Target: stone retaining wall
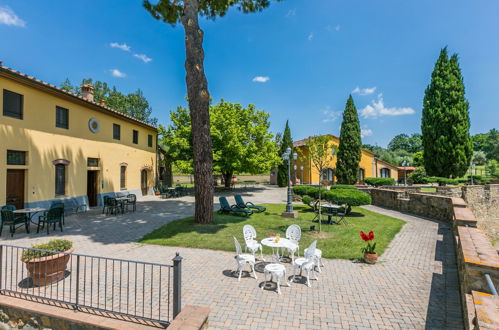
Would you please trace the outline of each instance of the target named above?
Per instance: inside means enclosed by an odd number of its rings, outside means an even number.
[[[457,259],[460,283],[461,299],[464,313],[466,329],[499,329],[499,312],[497,308],[498,297],[491,296],[491,291],[486,281],[485,274],[490,275],[495,286],[499,287],[499,256],[484,231],[476,227],[478,222],[474,214],[474,209],[483,216],[488,216],[492,214],[497,217],[498,212],[497,197],[499,193],[499,185],[489,185],[485,186],[468,186],[463,188],[463,195],[467,196],[467,201],[461,198],[408,192],[399,190],[379,189],[370,189],[373,204],[415,214],[447,221],[453,224],[454,231],[456,238]]]
[[[423,193],[408,193],[404,191],[400,191],[384,189],[371,189],[372,204],[398,210],[402,212],[406,212],[426,217],[442,220],[450,223],[453,219],[453,206],[451,197],[440,196]]]

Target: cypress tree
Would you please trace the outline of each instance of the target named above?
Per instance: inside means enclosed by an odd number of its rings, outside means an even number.
[[[289,126],[287,120],[286,122],[285,129],[283,135],[279,152],[280,152],[279,157],[281,157],[283,153],[285,153],[287,148],[289,147],[293,150],[293,143]],[[288,164],[285,162],[278,166],[277,181],[279,187],[284,187],[288,185]]]
[[[431,82],[426,89],[423,103],[422,120],[421,126],[422,134],[424,165],[427,174],[431,176],[448,177],[460,177],[465,174],[472,156],[472,144],[469,132],[470,123],[469,116],[469,105],[465,97],[465,90],[457,55],[455,54],[449,58],[445,47],[441,51],[432,73]]]
[[[338,151],[336,169],[336,176],[339,183],[344,184],[354,184],[357,182],[359,173],[359,163],[361,159],[361,141],[360,124],[356,108],[352,96],[350,95],[347,101],[343,116],[340,134],[340,141]]]

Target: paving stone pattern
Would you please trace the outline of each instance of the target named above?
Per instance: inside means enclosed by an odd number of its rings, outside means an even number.
[[[99,256],[103,256],[170,264],[176,251],[184,258],[182,266],[183,282],[182,292],[183,304],[210,306],[209,327],[215,329],[443,329],[463,329],[452,233],[449,225],[443,222],[409,215],[373,206],[365,206],[370,210],[402,219],[407,222],[375,266],[347,260],[323,260],[325,265],[318,281],[312,280],[312,288],[307,287],[301,277],[289,287],[283,286],[281,297],[273,291],[273,286],[262,290],[264,262],[257,262],[258,281],[244,273],[240,283],[232,272],[237,268],[233,253],[209,250],[143,245],[136,242],[141,236],[166,223],[193,214],[193,197],[162,200],[154,196],[148,196],[139,202],[137,212],[118,216],[104,216],[98,210],[67,217],[64,232],[54,231],[50,235],[18,232],[12,239],[4,231],[0,243],[27,246],[54,238],[65,238],[74,241],[75,252]],[[259,203],[283,203],[286,197],[285,189],[260,187],[243,191],[246,199]],[[293,275],[290,263],[285,263],[289,276]]]

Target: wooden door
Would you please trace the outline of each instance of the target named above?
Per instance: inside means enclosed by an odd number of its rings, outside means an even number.
[[[143,196],[147,195],[148,191],[147,180],[147,170],[142,170],[141,173],[141,186],[142,194]]]
[[[98,183],[98,171],[87,171],[87,194],[89,205],[90,207],[97,206]]]
[[[25,170],[9,169],[7,171],[6,194],[6,205],[14,205],[18,209],[24,208],[24,198],[25,176]]]

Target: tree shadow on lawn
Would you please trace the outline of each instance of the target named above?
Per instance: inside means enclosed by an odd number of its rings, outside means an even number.
[[[213,224],[198,224],[194,222],[194,217],[190,217],[172,222],[155,230],[150,233],[143,236],[140,241],[145,241],[153,239],[162,239],[166,240],[180,234],[190,233],[205,234],[215,234],[228,227],[228,224],[240,223],[245,221],[249,218],[245,216],[226,215],[215,212]]]

